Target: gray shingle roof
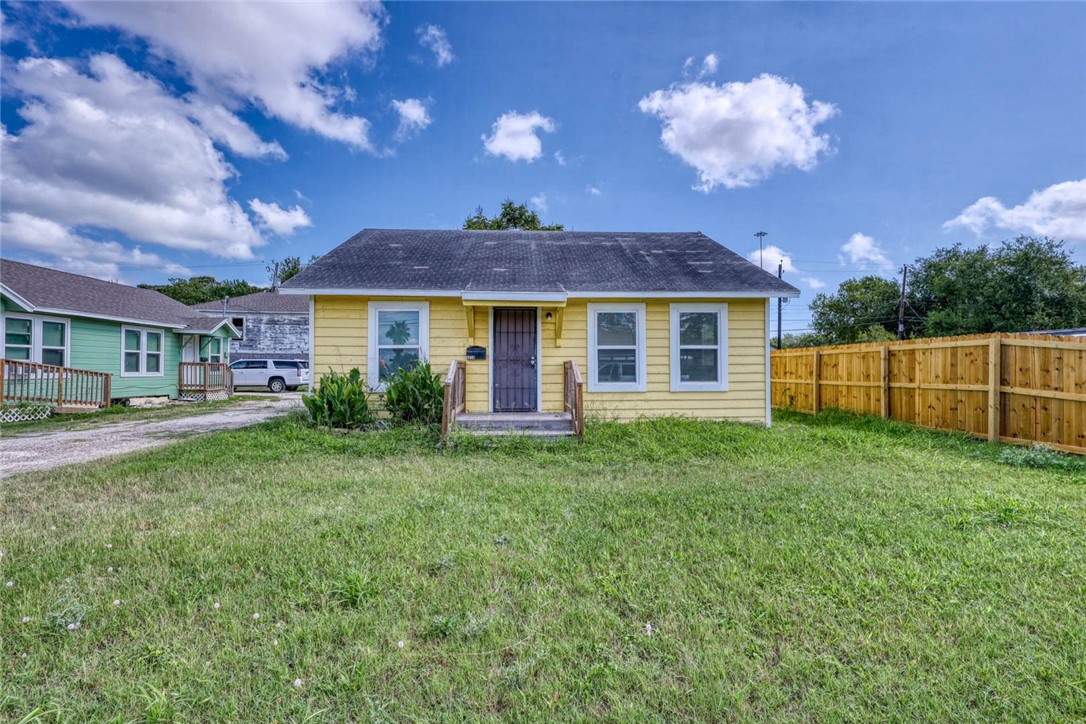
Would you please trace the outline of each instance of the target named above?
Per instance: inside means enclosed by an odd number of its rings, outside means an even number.
[[[0,258],[0,283],[37,309],[57,313],[68,313],[77,316],[105,317],[120,320],[155,324],[172,327],[186,327],[191,324],[203,325],[206,319],[183,304],[153,290],[139,288]]]
[[[296,295],[284,295],[272,292],[261,292],[242,296],[229,298],[227,305],[227,313],[240,312],[299,314],[309,314],[308,300],[304,297]],[[191,305],[191,308],[203,311],[221,313],[222,309],[221,300]]]
[[[553,232],[365,229],[325,255],[283,285],[283,289],[436,290],[462,292],[633,292],[732,293],[795,296],[798,290],[699,232]]]

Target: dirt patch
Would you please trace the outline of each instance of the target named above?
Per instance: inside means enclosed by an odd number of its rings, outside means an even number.
[[[64,465],[86,462],[170,444],[198,435],[220,430],[233,429],[255,424],[280,416],[301,407],[300,398],[294,396],[255,401],[245,401],[225,410],[157,421],[140,421],[104,422],[77,430],[31,432],[0,437],[0,479],[24,472],[49,469]]]

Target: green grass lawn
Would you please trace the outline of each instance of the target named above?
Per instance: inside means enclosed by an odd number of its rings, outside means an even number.
[[[112,463],[96,463],[4,481],[0,517],[0,620],[0,719],[39,714],[46,720],[388,720],[505,718],[528,720],[806,719],[1066,721],[1086,717],[1086,469],[1078,462],[1035,469],[1011,462],[1044,462],[1042,455],[830,412],[814,419],[780,413],[773,429],[679,421],[590,425],[584,444],[459,439],[443,450],[430,430],[408,429],[344,436],[310,429],[295,418],[195,439]]]

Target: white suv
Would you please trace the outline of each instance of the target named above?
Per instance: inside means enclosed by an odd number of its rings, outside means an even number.
[[[294,391],[309,384],[310,374],[307,362],[291,360],[247,359],[231,363],[230,367],[233,374],[235,387],[266,387],[274,393],[280,393],[285,390]]]

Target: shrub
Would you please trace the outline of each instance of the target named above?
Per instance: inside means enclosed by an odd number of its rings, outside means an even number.
[[[389,380],[385,394],[385,406],[393,418],[402,422],[420,422],[426,424],[436,424],[441,422],[444,398],[444,384],[440,376],[433,373],[429,362],[424,362],[407,366],[396,371]]]
[[[345,375],[330,370],[328,374],[322,376],[315,392],[312,396],[304,395],[302,399],[314,423],[336,428],[359,428],[372,423],[373,418],[369,405],[370,390],[362,378],[359,370],[355,368]]]

